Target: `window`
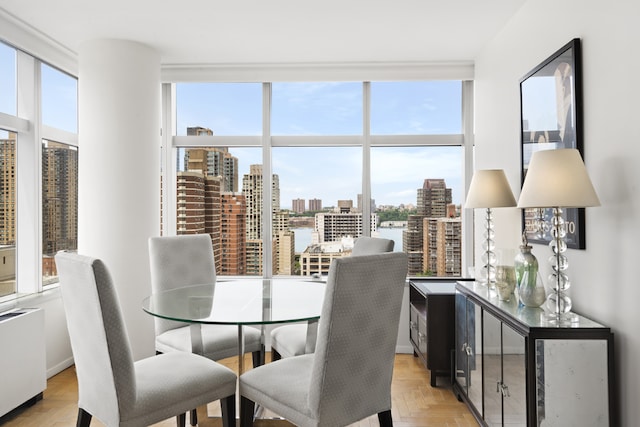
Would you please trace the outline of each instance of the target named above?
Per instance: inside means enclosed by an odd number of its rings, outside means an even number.
[[[460,213],[463,196],[463,189],[460,170],[463,159],[463,152],[461,146],[435,146],[413,147],[389,146],[371,148],[371,184],[379,220],[378,232],[381,237],[392,238],[395,242],[395,250],[407,252],[409,259],[409,276],[462,276],[462,223]],[[447,252],[448,247],[454,248]]]
[[[57,272],[54,257],[59,250],[77,250],[78,207],[78,153],[76,147],[65,144],[44,140],[42,144],[42,212],[43,222],[42,226],[43,276],[43,285],[57,282]]]
[[[320,269],[319,266],[328,267],[328,261],[321,256],[326,252],[342,252],[342,239],[351,239],[344,245],[350,248],[354,238],[364,235],[361,204],[362,182],[362,147],[304,147],[277,147],[272,150],[274,175],[278,177],[280,202],[280,209],[273,211],[273,234],[276,250],[276,267],[273,272],[282,275],[310,275],[316,273],[328,273],[327,269]],[[296,211],[292,210],[294,199],[303,205]],[[322,262],[317,263],[318,256]]]
[[[217,270],[222,275],[310,275],[327,273],[332,258],[349,254],[354,239],[362,235],[387,237],[395,240],[395,250],[410,253],[410,275],[462,276],[462,240],[461,205],[464,193],[462,179],[464,156],[462,126],[462,81],[431,81],[426,82],[360,82],[262,83],[262,90],[242,100],[223,83],[199,84],[197,93],[216,94],[216,107],[206,114],[208,102],[201,103],[196,96],[189,101],[183,94],[192,84],[176,83],[178,129],[174,130],[173,144],[177,149],[178,174],[204,170],[201,165],[222,165],[225,157],[235,157],[237,178],[228,172],[214,172],[223,188],[226,182],[239,182],[233,194],[233,206],[243,208],[245,233],[244,271],[228,267]],[[234,127],[233,138],[225,138],[231,131],[223,130],[233,111],[258,112],[263,105],[270,110],[260,113],[265,123]],[[192,232],[182,223],[190,210],[178,200],[176,233]],[[271,233],[263,233],[263,212],[269,212]],[[231,206],[220,201],[221,212],[231,211]],[[186,188],[183,180],[177,177],[178,192]],[[248,92],[239,84],[234,84],[238,94]],[[270,199],[265,198],[267,185],[271,184]],[[184,120],[199,115],[201,122]],[[208,127],[220,122],[220,130]],[[243,254],[238,250],[234,256],[240,260]],[[221,225],[228,226],[222,214]],[[235,151],[244,146],[245,153]]]
[[[52,257],[60,249],[77,249],[77,79],[42,62],[33,56],[0,43],[0,129],[0,224],[0,301],[42,291],[45,287],[58,281]],[[18,99],[17,93],[41,93],[40,98],[25,96]],[[20,245],[16,243],[20,235]]]
[[[0,113],[3,113],[11,115],[16,115],[17,106],[16,71],[16,50],[0,42]]]
[[[41,64],[42,96],[42,124],[73,133],[77,133],[77,79],[76,79],[45,64]]]
[[[0,298],[16,293],[16,223],[17,219],[16,210],[16,159],[17,137],[15,133],[0,129]]]
[[[212,131],[211,135],[262,135],[262,85],[257,83],[222,83],[218,84],[202,83],[181,83],[176,85],[177,123],[177,135],[199,135],[199,131],[206,135],[208,131]]]
[[[176,234],[209,234],[212,240],[217,275],[261,275],[262,237],[262,186],[261,149],[249,147],[206,146],[177,148]],[[205,132],[199,135],[209,135]]]
[[[274,83],[272,91],[272,114],[271,131],[273,135],[362,135],[362,83],[321,82],[311,83]]]
[[[371,134],[382,135],[423,135],[462,134],[461,114],[462,86],[460,81],[427,81],[425,82],[371,82]]]

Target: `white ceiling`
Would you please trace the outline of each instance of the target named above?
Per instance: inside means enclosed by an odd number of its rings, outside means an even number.
[[[138,41],[154,47],[160,54],[163,65],[184,64],[331,63],[402,62],[441,62],[473,60],[485,44],[495,36],[526,0],[233,0],[108,0],[0,0],[0,9],[74,52],[83,41],[99,38],[114,38]]]

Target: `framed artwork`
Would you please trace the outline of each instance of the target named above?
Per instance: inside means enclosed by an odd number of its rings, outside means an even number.
[[[584,159],[583,150],[582,80],[580,39],[573,39],[523,77],[520,82],[521,120],[521,185],[524,181],[531,156],[534,151],[563,148],[577,148]],[[552,239],[546,225],[552,216],[552,209],[523,209],[523,227],[529,242],[546,244]],[[563,215],[567,225],[566,243],[569,248],[585,249],[584,207],[563,209]]]

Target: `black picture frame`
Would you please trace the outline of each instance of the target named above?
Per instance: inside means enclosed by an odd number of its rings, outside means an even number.
[[[532,153],[539,150],[565,148],[576,148],[583,158],[583,108],[581,49],[580,39],[575,38],[561,48],[524,76],[520,81],[521,141],[521,186],[524,181]],[[585,208],[568,208],[562,210],[567,226],[566,242],[568,247],[576,249],[586,249],[585,232]],[[530,209],[523,209],[522,219],[523,231],[530,243],[548,244],[551,239],[549,232],[543,233],[536,229],[536,219],[543,217],[548,221],[552,216],[552,209]]]

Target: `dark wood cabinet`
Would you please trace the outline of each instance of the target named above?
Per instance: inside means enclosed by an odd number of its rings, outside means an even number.
[[[420,358],[431,373],[430,386],[436,386],[436,376],[446,376],[451,377],[452,361],[452,354],[455,344],[455,281],[432,279],[411,279],[410,284],[410,338],[414,351],[414,355]]]

